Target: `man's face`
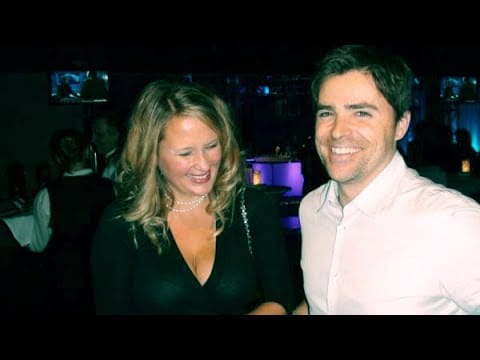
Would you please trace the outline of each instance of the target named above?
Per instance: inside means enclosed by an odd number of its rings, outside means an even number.
[[[318,153],[331,178],[339,183],[345,192],[350,195],[350,200],[371,182],[390,162],[396,150],[396,141],[402,138],[408,128],[409,114],[404,115],[400,121],[396,122],[393,108],[378,89],[371,74],[355,70],[341,75],[335,75],[327,79],[320,88],[317,107],[315,133],[315,139]]]
[[[93,135],[92,140],[95,145],[96,150],[102,155],[106,155],[111,151],[118,146],[120,136],[119,131],[115,128],[108,125],[106,119],[100,118],[93,123],[92,134]]]

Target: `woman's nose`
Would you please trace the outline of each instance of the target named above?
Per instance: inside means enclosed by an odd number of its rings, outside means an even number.
[[[199,169],[204,170],[208,169],[209,165],[208,159],[206,155],[202,152],[200,152],[195,156],[194,161],[194,166]]]

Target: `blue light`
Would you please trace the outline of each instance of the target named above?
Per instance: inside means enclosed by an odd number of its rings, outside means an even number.
[[[259,85],[257,88],[257,94],[261,96],[268,96],[270,94],[270,90],[268,85]]]

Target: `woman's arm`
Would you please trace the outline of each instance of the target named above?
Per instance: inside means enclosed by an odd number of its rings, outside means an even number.
[[[34,233],[31,241],[27,246],[30,251],[37,252],[42,252],[47,246],[51,236],[52,231],[49,225],[51,215],[50,208],[50,199],[49,194],[47,188],[42,188],[35,197],[33,205]]]
[[[286,315],[288,314],[285,308],[280,304],[276,302],[266,302],[261,304],[248,314],[249,315]]]
[[[91,262],[92,268],[92,275],[96,310],[97,314],[108,314],[123,315],[131,313],[132,281],[133,256],[136,250],[133,245],[128,229],[128,224],[121,219],[115,218],[113,213],[110,208],[107,208],[99,223],[93,242]]]
[[[305,300],[304,300],[293,310],[292,315],[309,315],[308,305],[307,304]]]
[[[247,191],[245,199],[252,236],[253,255],[258,278],[263,296],[264,302],[252,311],[251,314],[280,314],[284,315],[289,313],[293,310],[294,304],[294,293],[293,282],[286,245],[286,241],[279,216],[279,203],[260,190],[253,189],[249,192]]]

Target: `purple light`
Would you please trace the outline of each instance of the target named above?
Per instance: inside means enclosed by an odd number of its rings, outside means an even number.
[[[261,174],[262,184],[271,185],[287,186],[292,189],[287,192],[282,196],[302,196],[303,181],[304,181],[301,171],[301,161],[259,161],[258,159],[251,161],[253,170],[260,170]]]
[[[282,217],[281,221],[282,223],[283,228],[288,230],[295,231],[300,229],[300,224],[299,217],[297,216],[288,216],[286,217]]]

